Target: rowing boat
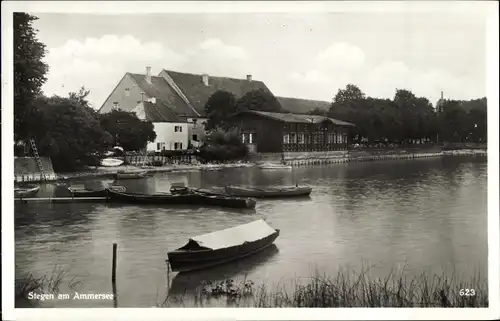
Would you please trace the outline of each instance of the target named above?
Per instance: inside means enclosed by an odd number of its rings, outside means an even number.
[[[258,220],[249,223],[222,230],[190,238],[187,244],[173,251],[167,253],[169,263],[172,271],[184,272],[203,269],[240,259],[247,256],[257,253],[270,246],[276,239],[279,235],[280,231],[271,227],[263,220]]]
[[[233,208],[239,208],[254,209],[256,205],[256,200],[251,198],[243,197],[237,197],[226,195],[218,194],[220,195],[215,195],[198,191],[192,191],[197,195],[199,195],[202,199],[202,203],[206,205],[210,205],[226,207]]]
[[[171,284],[168,290],[168,295],[178,296],[182,295],[199,293],[198,291],[204,288],[205,285],[215,282],[225,281],[232,278],[236,275],[245,275],[249,274],[257,269],[279,253],[279,250],[275,243],[252,255],[230,262],[202,270],[189,271],[178,273],[172,278]]]
[[[70,192],[73,197],[105,197],[107,196],[106,192],[106,188],[101,189],[97,190],[91,190],[84,187],[68,187],[69,192]],[[126,188],[123,186],[112,186],[108,188],[110,188],[114,190],[114,191],[125,192]]]
[[[124,162],[124,160],[113,158],[105,158],[101,160],[101,166],[108,167],[116,167],[122,165]]]
[[[295,186],[273,187],[254,187],[232,186],[226,186],[225,190],[228,195],[243,197],[267,198],[278,197],[285,197],[308,196],[312,192],[312,188],[307,186]]]
[[[194,194],[177,195],[164,193],[150,194],[132,193],[128,193],[114,190],[110,188],[106,188],[106,194],[110,201],[115,202],[129,203],[152,204],[199,204],[200,199],[198,195]]]
[[[148,172],[144,170],[145,171],[128,171],[130,172],[124,171],[120,171],[116,173],[116,179],[122,179],[120,180],[129,179],[135,179],[144,178],[147,174]]]
[[[265,170],[275,170],[279,169],[284,170],[291,170],[293,166],[281,164],[275,164],[269,163],[271,164],[264,164],[259,166],[260,169]]]
[[[23,186],[15,187],[14,190],[14,194],[15,198],[30,198],[35,196],[39,192],[40,188],[39,186],[33,185],[25,185]]]
[[[234,197],[225,195],[215,196],[192,192],[180,194],[170,194],[164,193],[150,194],[128,193],[111,189],[106,189],[106,194],[110,201],[129,203],[156,204],[172,204],[195,205],[204,205],[219,206],[231,208],[236,208],[251,209],[255,208],[256,202],[255,200],[248,198]]]

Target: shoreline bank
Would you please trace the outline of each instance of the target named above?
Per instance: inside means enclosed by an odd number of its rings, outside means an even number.
[[[436,152],[408,152],[404,151],[366,152],[357,153],[357,151],[335,156],[307,156],[285,159],[286,165],[297,166],[302,166],[322,164],[329,164],[376,161],[395,160],[407,160],[427,158],[433,158],[449,156],[474,156],[487,157],[487,150],[483,149],[460,149],[456,150],[444,150]],[[227,168],[234,168],[253,167],[263,163],[278,163],[281,161],[273,160],[275,161],[257,162],[243,162],[223,164],[174,164],[158,167],[140,167],[131,165],[115,167],[98,167],[88,171],[68,173],[60,173],[52,176],[45,182],[61,182],[85,178],[113,178],[119,170],[135,170],[146,171],[152,174],[156,173],[175,172],[206,171],[216,171]],[[43,181],[41,173],[15,174],[15,183],[37,183]]]
[[[406,275],[403,270],[390,270],[385,277],[379,278],[370,275],[368,267],[360,270],[352,269],[339,271],[337,275],[330,275],[315,273],[308,276],[283,279],[276,284],[257,284],[250,279],[228,278],[219,274],[211,275],[203,272],[194,277],[186,278],[177,274],[170,280],[164,293],[157,293],[156,304],[150,307],[166,308],[183,307],[197,308],[201,307],[294,308],[307,307],[311,308],[358,307],[441,307],[445,308],[460,307],[489,307],[488,281],[478,273],[470,276],[450,274],[445,271],[439,273],[423,272],[419,275]],[[55,300],[49,296],[56,296],[64,287],[73,290],[72,296],[76,293],[75,286],[83,281],[70,276],[66,268],[54,269],[52,275],[17,277],[15,283],[15,305],[19,308],[55,308]],[[30,293],[37,295],[45,294],[48,304],[44,306],[44,300],[30,300]],[[113,291],[113,307],[119,307],[119,293]],[[473,295],[465,295],[465,289],[473,289]]]

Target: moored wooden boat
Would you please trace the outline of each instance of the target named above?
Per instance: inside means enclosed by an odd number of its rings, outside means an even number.
[[[163,193],[152,194],[130,193],[116,191],[110,188],[106,188],[106,194],[110,201],[129,203],[152,204],[200,204],[200,196],[193,194],[178,195]]]
[[[236,208],[251,209],[255,208],[256,202],[255,200],[248,198],[225,196],[215,196],[192,192],[187,193],[175,194],[160,193],[154,194],[127,193],[113,189],[106,189],[106,195],[110,201],[129,203],[156,204],[166,204],[189,205],[204,205],[219,206],[231,208]]]
[[[113,158],[105,158],[101,160],[101,166],[108,167],[116,167],[122,165],[124,162],[124,160]]]
[[[243,197],[237,197],[226,195],[211,195],[206,193],[200,192],[193,192],[198,195],[202,198],[203,204],[233,208],[241,208],[254,209],[256,205],[256,200],[251,198]]]
[[[144,170],[145,171],[120,171],[116,173],[116,179],[122,179],[120,180],[127,179],[135,179],[144,178],[147,174],[148,172]]]
[[[31,198],[38,194],[39,190],[40,190],[40,186],[32,185],[22,185],[24,186],[19,186],[14,188],[14,197],[17,198]]]
[[[236,275],[245,275],[249,274],[263,264],[279,253],[279,250],[275,242],[262,250],[237,260],[223,264],[218,265],[202,270],[187,271],[176,274],[172,279],[171,284],[168,290],[168,294],[175,296],[198,293],[206,285],[212,282],[225,281],[232,278]]]
[[[290,197],[305,196],[309,196],[312,191],[312,188],[307,186],[294,186],[272,187],[254,187],[232,186],[226,186],[225,190],[228,195],[243,197],[267,198],[278,197]]]
[[[106,188],[105,188],[98,190],[90,190],[85,188],[77,187],[68,187],[69,192],[70,192],[73,197],[105,197],[107,196],[106,192]],[[114,191],[125,192],[126,188],[123,186],[112,186],[108,188],[110,188],[114,190]]]
[[[259,166],[260,169],[267,170],[274,170],[278,169],[285,170],[291,170],[292,168],[292,166],[291,165],[277,164],[273,164],[269,163],[271,164],[263,164]]]
[[[249,223],[226,229],[190,238],[187,244],[180,248],[174,251],[168,252],[168,262],[172,270],[182,272],[198,270],[233,261],[256,253],[266,248],[272,244],[279,235],[280,231],[271,227],[263,220],[258,220]]]
[[[170,192],[173,194],[186,194],[191,192],[191,191],[184,183],[180,182],[173,182],[175,183],[171,183]]]

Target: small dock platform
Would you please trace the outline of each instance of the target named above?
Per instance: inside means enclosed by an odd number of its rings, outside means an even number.
[[[15,203],[67,203],[88,202],[107,202],[109,198],[105,197],[40,197],[36,198],[15,198]]]

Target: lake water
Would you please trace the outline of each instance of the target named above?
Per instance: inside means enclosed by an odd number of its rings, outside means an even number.
[[[440,273],[445,270],[467,278],[478,273],[487,276],[487,158],[461,157],[326,165],[296,168],[292,171],[265,172],[255,168],[226,169],[221,171],[159,174],[147,179],[119,182],[130,190],[143,192],[168,191],[171,182],[184,182],[190,185],[204,188],[221,187],[231,184],[279,185],[299,183],[313,186],[311,198],[283,200],[259,200],[255,211],[230,209],[89,204],[21,204],[15,206],[16,278],[32,273],[35,277],[52,274],[55,266],[68,272],[64,280],[81,281],[75,286],[79,293],[111,293],[111,264],[112,242],[118,243],[117,275],[118,307],[149,307],[160,303],[168,290],[189,292],[201,278],[248,278],[258,285],[265,283],[269,288],[318,273],[335,274],[339,271],[357,271],[370,266],[369,273],[375,277],[386,277],[391,270],[404,268],[408,275],[419,275],[423,272]],[[165,260],[167,252],[185,244],[189,237],[249,222],[263,217],[273,227],[281,230],[276,246],[254,257],[193,276],[188,279],[167,271]],[[48,300],[40,303],[42,307],[113,307],[113,300]],[[44,185],[39,195],[66,195],[63,186]],[[62,284],[62,293],[74,293]]]

